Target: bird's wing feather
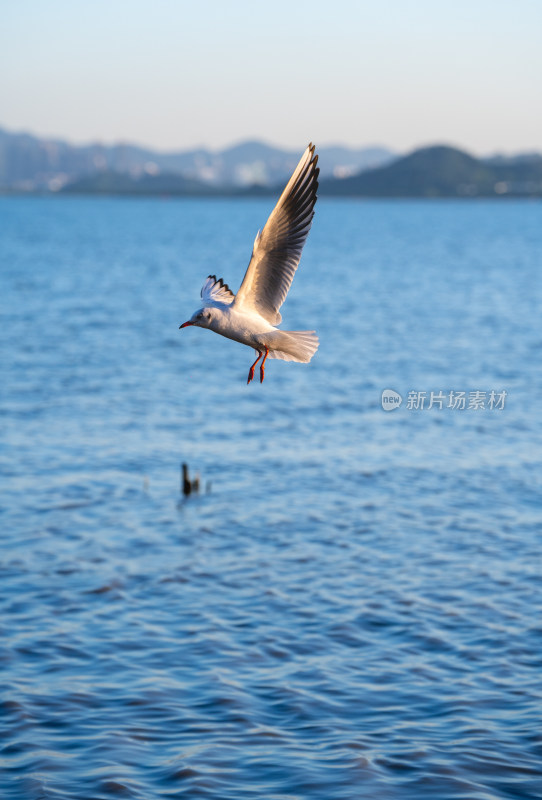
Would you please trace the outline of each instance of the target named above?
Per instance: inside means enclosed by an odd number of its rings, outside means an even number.
[[[254,310],[273,325],[280,323],[281,317],[279,310],[286,297],[299,263],[303,247],[310,229],[314,212],[319,170],[314,146],[310,143],[307,148],[262,231],[256,237],[250,262],[240,288],[235,298],[235,305],[241,310]]]
[[[201,290],[201,297],[203,301],[203,307],[212,306],[218,303],[227,304],[231,304],[235,298],[235,296],[228,286],[221,278],[217,280],[216,275],[210,275],[207,278]]]

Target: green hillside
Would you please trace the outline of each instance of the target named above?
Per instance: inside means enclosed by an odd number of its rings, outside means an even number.
[[[439,197],[542,196],[542,160],[541,156],[511,161],[495,161],[479,160],[460,150],[446,146],[436,146],[419,149],[385,167],[370,170],[342,180],[323,180],[320,185],[320,194],[340,196],[392,197]]]

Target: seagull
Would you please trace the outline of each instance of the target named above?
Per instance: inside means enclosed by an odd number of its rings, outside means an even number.
[[[260,384],[264,380],[266,360],[274,358],[290,361],[309,362],[318,348],[319,341],[315,331],[284,331],[277,329],[282,319],[279,310],[285,300],[301,257],[302,250],[311,227],[317,195],[319,169],[317,165],[318,157],[311,142],[306,149],[263,229],[256,236],[249,265],[237,294],[233,293],[225,282],[214,275],[208,276],[201,290],[203,304],[181,328],[192,326],[207,328],[228,338],[253,348],[258,356],[249,369],[247,384],[253,380],[255,367],[260,360]]]

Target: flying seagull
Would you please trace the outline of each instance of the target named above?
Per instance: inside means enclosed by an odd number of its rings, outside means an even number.
[[[318,338],[314,331],[282,331],[277,328],[282,319],[279,310],[286,297],[300,260],[303,247],[309,232],[314,214],[319,171],[314,145],[309,144],[262,231],[258,232],[254,244],[251,259],[238,292],[235,296],[226,283],[214,275],[208,276],[200,292],[203,304],[181,328],[192,326],[206,328],[255,349],[257,356],[249,371],[247,384],[252,381],[257,363],[263,358],[260,367],[260,383],[264,380],[266,358],[275,358],[288,361],[309,362],[318,348]]]

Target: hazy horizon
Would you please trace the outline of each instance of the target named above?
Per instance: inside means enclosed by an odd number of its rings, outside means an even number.
[[[89,6],[53,0],[44,5],[35,0],[26,0],[0,9],[0,67],[7,78],[0,87],[3,126],[12,131],[25,131],[44,138],[61,138],[74,144],[132,142],[155,150],[222,149],[246,140],[264,141],[288,150],[300,150],[311,138],[321,146],[338,143],[349,147],[382,146],[403,153],[427,144],[448,143],[477,155],[539,150],[542,139],[542,111],[536,100],[542,68],[542,53],[538,41],[542,23],[542,5],[528,0],[515,3],[458,0],[455,4],[434,4],[426,0],[407,4],[392,0],[384,8],[367,1],[339,0],[331,9],[313,3],[276,0],[272,7],[239,0],[225,6],[213,0],[199,7],[167,0],[108,3],[100,0]]]
[[[310,136],[297,145],[280,145],[268,138],[262,137],[239,135],[235,140],[226,142],[220,145],[212,146],[201,143],[185,146],[160,147],[138,139],[136,134],[119,139],[84,139],[79,140],[60,133],[56,134],[45,133],[27,128],[15,129],[5,124],[0,119],[0,129],[10,134],[19,135],[29,135],[39,139],[54,141],[61,141],[73,146],[80,147],[98,145],[108,147],[123,145],[135,146],[144,149],[153,150],[159,153],[168,153],[178,151],[205,149],[211,151],[221,151],[232,148],[242,144],[253,143],[261,144],[271,147],[295,152],[299,149],[303,150],[311,140]],[[376,148],[395,149],[382,142],[373,142],[354,144],[347,144],[338,140],[326,142],[313,142],[319,147],[343,147],[356,150],[362,148]],[[444,143],[455,146],[451,143]]]
[[[163,148],[140,141],[134,136],[116,140],[90,139],[78,141],[62,134],[47,134],[28,129],[11,129],[0,120],[0,129],[12,135],[29,135],[41,140],[52,141],[60,141],[74,147],[82,147],[101,146],[105,147],[126,146],[131,146],[155,152],[163,155],[179,152],[202,150],[206,150],[210,152],[221,152],[243,144],[256,143],[294,153],[302,152],[310,140],[314,142],[318,149],[338,147],[354,150],[380,148],[389,150],[399,156],[403,156],[420,149],[438,146],[445,146],[455,148],[471,154],[477,157],[490,157],[494,155],[518,155],[532,153],[542,153],[542,142],[538,147],[506,150],[496,148],[492,150],[477,152],[470,148],[459,143],[443,139],[436,141],[423,141],[412,147],[402,150],[390,146],[385,142],[371,142],[355,144],[348,144],[340,141],[318,142],[306,137],[306,141],[296,146],[283,146],[264,138],[242,137],[215,147],[201,144]]]

